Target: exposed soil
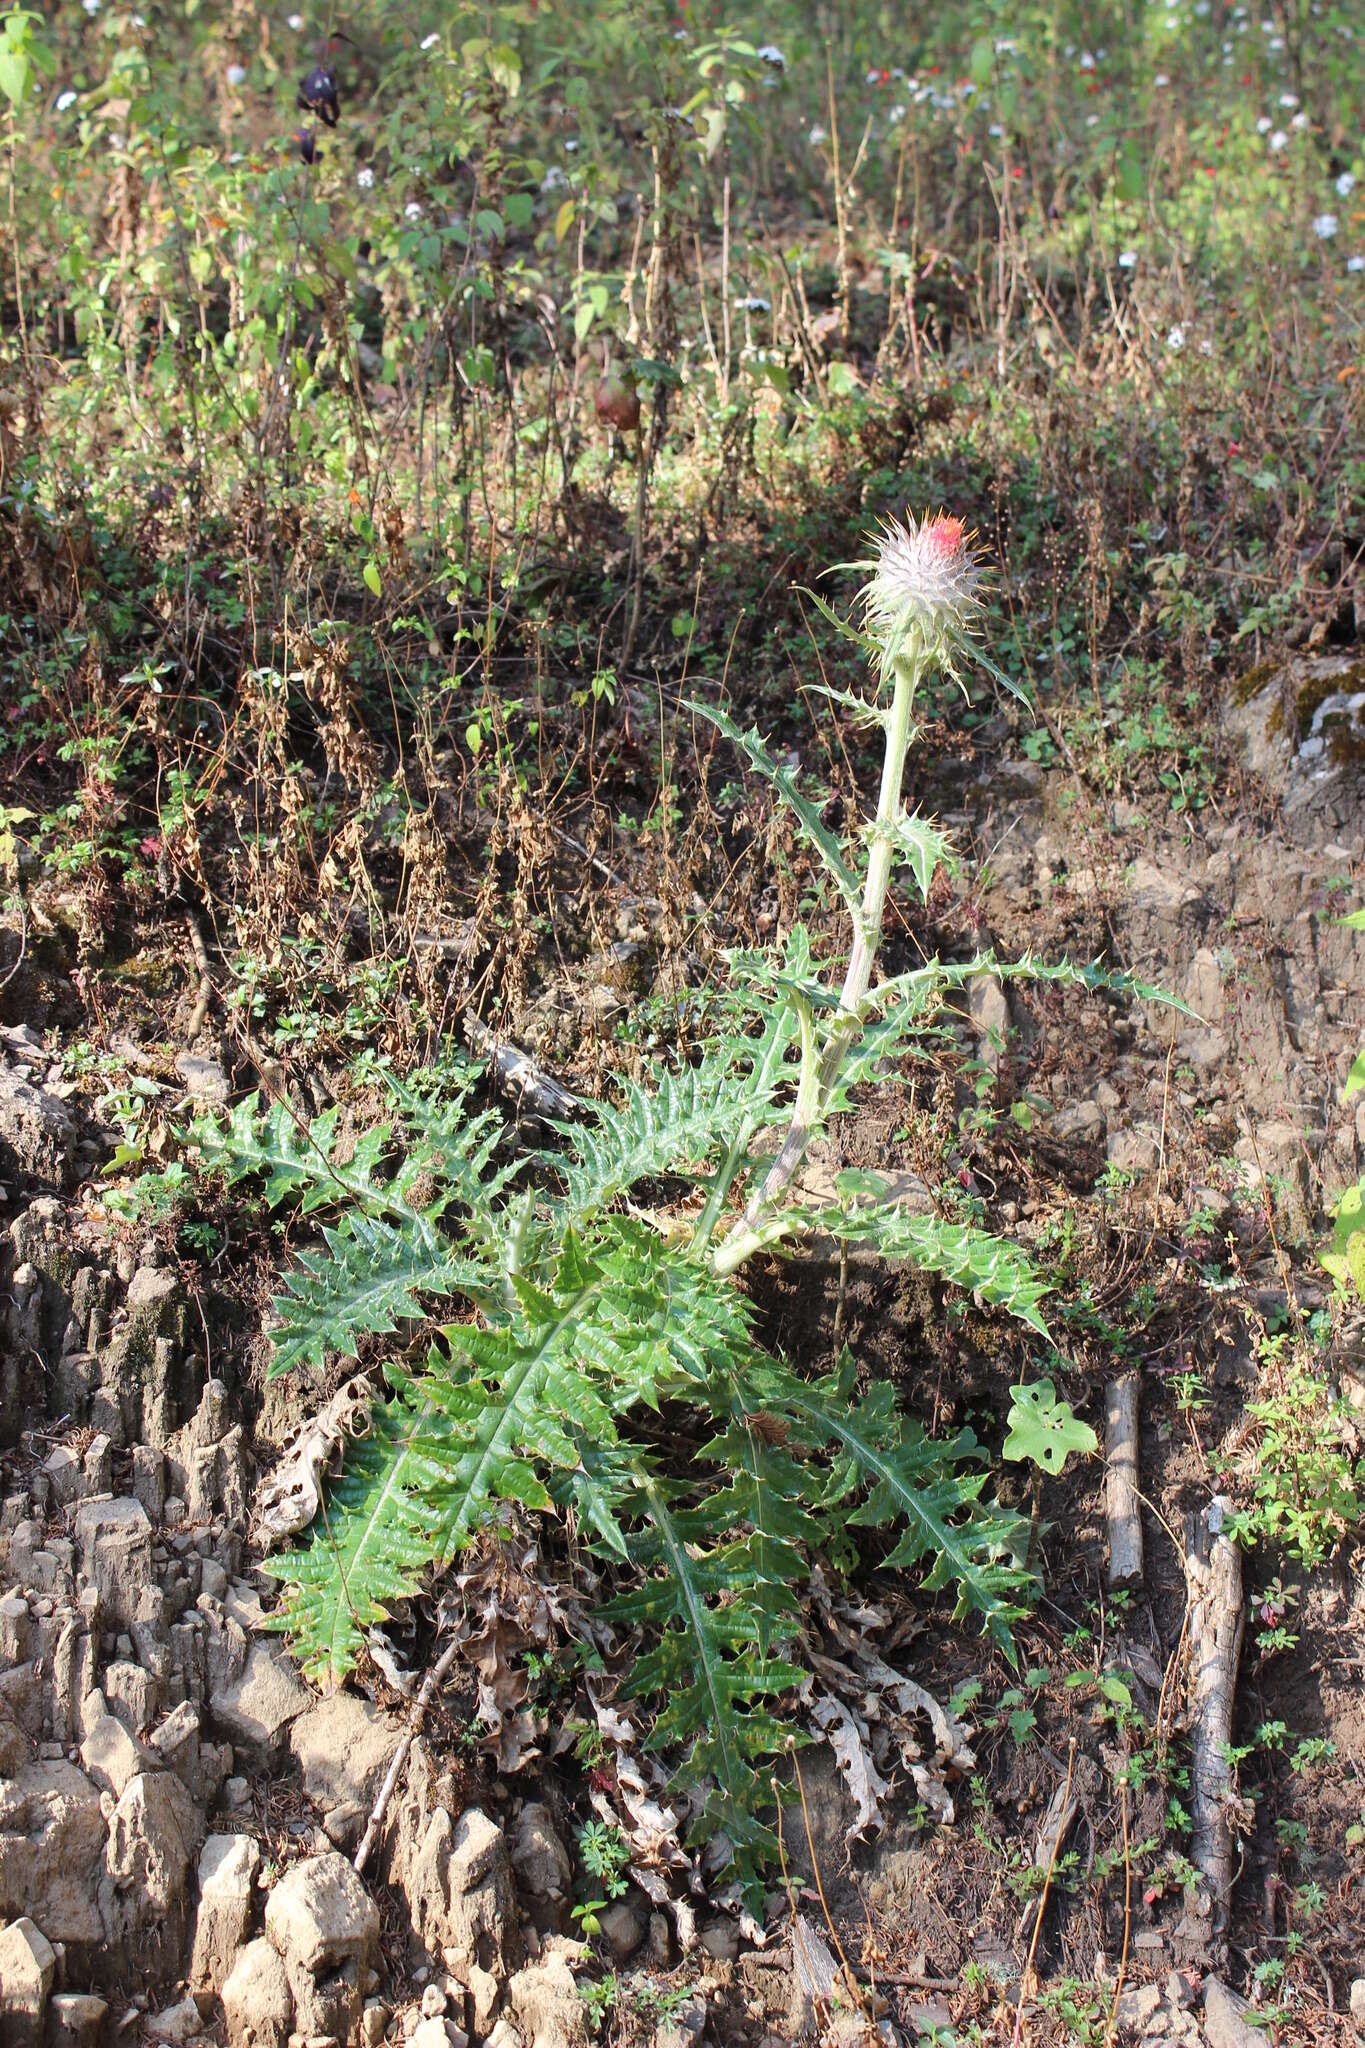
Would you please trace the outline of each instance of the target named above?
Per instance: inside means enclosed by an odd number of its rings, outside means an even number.
[[[1365,1952],[1360,1900],[1365,1613],[1349,1540],[1317,1571],[1297,1569],[1296,1645],[1242,1657],[1234,1741],[1247,1744],[1232,1916],[1224,1940],[1190,1909],[1170,1807],[1183,1753],[1184,1520],[1218,1491],[1249,1498],[1262,1436],[1247,1404],[1265,1391],[1256,1340],[1327,1299],[1314,1260],[1324,1207],[1365,1163],[1365,1114],[1340,1106],[1340,1084],[1365,1028],[1353,942],[1332,917],[1360,894],[1365,783],[1306,743],[1323,705],[1342,694],[1322,681],[1288,739],[1274,676],[1210,708],[1221,772],[1206,808],[1173,813],[1164,794],[1107,799],[1062,760],[1046,769],[1016,750],[1027,728],[1011,716],[959,734],[945,717],[927,749],[918,800],[951,826],[966,858],[951,895],[892,937],[890,962],[992,942],[1003,957],[1103,954],[1185,998],[1194,1013],[1014,989],[988,1013],[963,1010],[937,1056],[835,1134],[832,1163],[892,1166],[931,1181],[944,1169],[1055,1268],[1059,1373],[1081,1413],[1095,1416],[1118,1350],[1142,1375],[1143,1586],[1127,1596],[1105,1592],[1106,1539],[1098,1461],[1077,1461],[1032,1492],[1022,1467],[1001,1488],[1032,1512],[1045,1593],[1018,1630],[1018,1670],[868,1554],[858,1592],[880,1655],[945,1701],[970,1687],[975,1770],[947,1769],[952,1819],[937,1823],[904,1781],[887,1801],[885,1826],[847,1842],[853,1812],[831,1753],[822,1743],[799,1757],[800,1795],[783,1824],[791,1894],[779,1889],[763,1946],[695,1899],[650,1915],[638,1894],[594,1963],[641,1967],[684,2018],[658,2020],[657,2040],[793,2038],[802,2016],[786,1927],[792,1902],[820,1939],[843,1944],[873,2017],[890,2019],[903,2040],[937,2022],[1007,2040],[1032,1952],[1030,2039],[1101,2038],[1120,1957],[1130,1993],[1186,1975],[1159,2011],[1172,2039],[1203,1971],[1264,2002],[1255,1967],[1276,1959],[1295,1990],[1298,2019],[1279,2038],[1340,2039],[1339,2015]],[[264,1392],[262,1325],[279,1252],[264,1221],[238,1200],[202,1210],[218,1248],[205,1261],[109,1213],[108,1145],[91,1107],[111,1070],[155,1080],[167,1102],[248,1084],[251,1034],[214,1011],[182,1042],[199,978],[174,905],[110,933],[92,957],[85,899],[38,892],[22,958],[12,933],[4,996],[7,1074],[2,1920],[47,1899],[59,1986],[108,1996],[120,2040],[190,1981],[211,2021],[227,1969],[191,1970],[199,1839],[249,1835],[276,1870],[335,1844],[350,1853],[404,1708],[378,1667],[361,1675],[382,1711],[330,1725],[262,1635],[248,1518],[256,1476],[327,1389]],[[414,1754],[418,1775],[371,1874],[383,1931],[367,1939],[354,1998],[386,2010],[419,2000],[445,1972],[445,2011],[489,2040],[554,2040],[534,2019],[536,1986],[491,2018],[534,1928],[564,1934],[573,1897],[563,1849],[587,1815],[593,1775],[557,1750],[570,1699],[550,1687],[532,1695],[541,1754],[518,1771],[470,1738],[478,1697],[472,1662],[456,1663]],[[647,990],[672,998],[706,970],[688,907],[720,887],[718,926],[734,928],[750,846],[780,878],[746,903],[751,931],[777,930],[790,914],[797,878],[771,866],[782,827],[733,812],[719,834],[695,810],[661,857],[598,838],[589,866],[570,827],[545,829],[510,804],[516,916],[570,901],[582,956],[569,958],[562,922],[534,947],[469,938],[439,883],[428,900],[432,935],[400,964],[430,1014],[445,955],[483,946],[475,997],[508,975],[498,1029],[590,1093],[620,1057],[609,1035]],[[868,1374],[891,1377],[935,1433],[966,1425],[997,1447],[1025,1350],[995,1319],[857,1258],[772,1269],[753,1281],[767,1339],[807,1367],[829,1366],[845,1343]],[[484,1811],[501,1847],[443,1904],[420,1872],[422,1828]],[[1075,1807],[1034,1946],[1035,1850],[1046,1811],[1069,1782]],[[319,1102],[340,1086],[345,1041],[289,1056],[271,1082]],[[648,774],[647,707],[625,707],[615,773]],[[450,792],[446,873],[491,828]],[[175,1783],[171,1818],[128,1814],[127,1784]],[[106,1782],[88,1761],[92,1727],[130,1750]],[[816,1603],[810,1639],[839,1655],[840,1631],[855,1624]],[[1149,1778],[1121,1801],[1113,1787],[1124,1750],[1142,1750]],[[107,1059],[98,1085],[62,1056],[79,1035]],[[649,2005],[617,2003],[618,2040],[649,2034]],[[420,1672],[430,1619],[394,1636]],[[1365,1387],[1348,1335],[1336,1361],[1343,1389]],[[1248,1559],[1248,1593],[1263,1594],[1275,1569],[1262,1551]],[[99,1586],[98,1622],[80,1636],[81,1587]],[[1121,1670],[1129,1707],[1119,1717],[1100,1683]],[[100,1535],[100,1501],[140,1517]],[[105,1824],[135,1845],[122,1879]],[[154,1752],[177,1713],[184,1755]],[[378,899],[392,894],[383,852],[373,850]]]

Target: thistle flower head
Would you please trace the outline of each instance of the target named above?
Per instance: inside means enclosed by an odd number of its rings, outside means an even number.
[[[952,654],[970,632],[979,608],[980,577],[971,537],[960,518],[941,512],[917,522],[911,514],[903,524],[889,520],[878,537],[875,558],[856,565],[872,572],[861,594],[867,631],[880,648],[883,665],[889,667],[899,655],[934,655],[950,666]]]

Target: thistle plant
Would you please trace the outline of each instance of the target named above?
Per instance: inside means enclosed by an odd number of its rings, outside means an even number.
[[[861,630],[820,608],[870,656],[871,692],[824,692],[885,737],[876,811],[857,840],[842,844],[755,731],[742,732],[718,707],[697,705],[774,788],[826,870],[852,924],[845,972],[826,984],[799,924],[778,949],[736,950],[696,1063],[621,1085],[582,1122],[552,1126],[548,1143],[518,1149],[498,1113],[478,1105],[478,1068],[438,1067],[403,1081],[381,1070],[391,1114],[344,1147],[335,1110],[304,1125],[280,1102],[193,1128],[202,1168],[262,1180],[265,1203],[320,1220],[321,1243],[296,1255],[276,1302],[274,1370],[316,1367],[366,1348],[383,1374],[309,1537],[271,1562],[284,1590],[276,1619],[315,1678],[338,1683],[364,1653],[368,1631],[427,1585],[471,1539],[532,1515],[571,1523],[610,1591],[604,1611],[635,1651],[622,1687],[655,1707],[651,1734],[696,1841],[722,1841],[744,1894],[756,1900],[771,1850],[772,1765],[793,1732],[783,1708],[801,1681],[802,1589],[816,1555],[830,1571],[854,1562],[851,1530],[883,1530],[882,1567],[917,1568],[926,1592],[944,1589],[1005,1648],[1029,1590],[1026,1524],[989,1497],[986,1454],[968,1429],[933,1438],[847,1355],[818,1376],[766,1349],[738,1270],[772,1246],[794,1254],[812,1229],[933,1273],[1044,1336],[1041,1280],[1015,1246],[944,1214],[907,1214],[877,1176],[840,1177],[833,1199],[803,1200],[797,1173],[811,1140],[890,1059],[914,1059],[950,991],[977,972],[1149,990],[1089,967],[938,961],[874,982],[886,900],[899,865],[925,901],[949,849],[930,822],[905,810],[902,789],[918,694],[930,675],[978,654],[979,580],[962,522],[943,516],[886,528],[866,569]],[[1034,1403],[1017,1437],[1052,1468],[1085,1430],[1059,1401]],[[651,1219],[628,1199],[643,1182],[651,1187]]]

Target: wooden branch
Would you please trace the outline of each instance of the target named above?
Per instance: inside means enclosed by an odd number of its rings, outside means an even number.
[[[584,1106],[579,1099],[536,1065],[528,1055],[512,1044],[500,1040],[478,1019],[471,1015],[464,1019],[465,1035],[472,1049],[489,1062],[502,1085],[536,1115],[552,1121],[572,1116]]]
[[[1245,1623],[1240,1551],[1222,1531],[1223,1505],[1217,1501],[1186,1520],[1188,1612],[1190,1651],[1189,1694],[1192,1757],[1191,1790],[1193,1860],[1207,1880],[1213,1900],[1213,1933],[1222,1936],[1227,1924],[1231,1888],[1232,1854],[1228,1807],[1233,1782],[1228,1752],[1231,1741],[1237,1675]]]
[[[1139,1447],[1140,1375],[1133,1371],[1108,1383],[1105,1398],[1105,1506],[1108,1529],[1108,1585],[1113,1588],[1140,1582],[1143,1576],[1143,1537],[1139,1504]]]
[[[457,1635],[448,1645],[437,1662],[428,1672],[412,1708],[407,1727],[389,1766],[353,1861],[353,1867],[358,1875],[363,1874],[367,1861],[381,1830],[388,1807],[406,1763],[413,1743],[419,1733],[431,1701],[459,1653],[460,1641]]]

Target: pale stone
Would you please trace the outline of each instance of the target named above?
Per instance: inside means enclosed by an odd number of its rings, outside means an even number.
[[[258,1842],[246,1834],[214,1834],[207,1838],[199,1859],[199,1899],[188,1980],[192,1991],[219,1993],[248,1935],[251,1922],[255,1882],[261,1859]]]

